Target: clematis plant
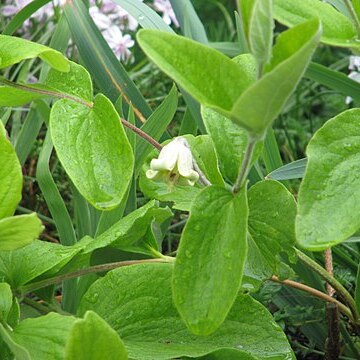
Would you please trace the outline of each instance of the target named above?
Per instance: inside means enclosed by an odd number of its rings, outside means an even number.
[[[175,184],[182,185],[189,185],[193,186],[199,179],[199,173],[194,170],[193,159],[191,151],[186,140],[182,137],[178,137],[163,147],[157,159],[153,159],[150,164],[150,168],[146,173],[147,178],[154,180],[160,180],[164,181],[171,186]]]

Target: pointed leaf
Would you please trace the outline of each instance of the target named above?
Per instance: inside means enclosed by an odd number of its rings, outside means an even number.
[[[240,95],[249,85],[251,81],[247,72],[224,55],[213,49],[183,37],[155,30],[140,30],[137,35],[138,42],[148,57],[153,61],[167,74],[171,77],[183,88],[201,103],[225,111],[229,112],[237,99]]]
[[[67,59],[59,52],[46,46],[29,41],[21,38],[5,35],[0,35],[0,68],[4,68],[20,62],[23,60],[38,57],[47,63],[52,67],[62,72],[65,72],[69,71],[69,64]]]
[[[13,298],[13,297],[10,285],[7,283],[2,282],[1,284],[0,282],[0,319],[5,322],[7,321],[7,318],[12,306]]]
[[[267,179],[278,180],[283,180],[296,179],[303,178],[305,171],[307,163],[307,158],[303,158],[292,162],[285,165],[273,171],[266,176]]]
[[[1,121],[0,122],[0,197],[0,219],[4,217],[13,215],[14,212],[21,198],[22,182],[22,173],[20,164],[13,147],[7,137],[5,129]]]
[[[75,321],[71,329],[65,352],[65,360],[91,360],[108,359],[127,360],[128,358],[124,345],[119,336],[104,320],[95,313],[91,311],[89,311],[84,314],[84,319],[79,319]]]
[[[52,109],[50,117],[50,129],[52,138],[58,157],[74,184],[82,195],[95,207],[103,210],[115,208],[121,201],[132,178],[134,159],[133,153],[116,111],[111,102],[105,96],[98,94],[95,99],[93,107],[91,108],[67,99],[63,99],[56,102]]]
[[[173,285],[174,302],[179,312],[191,331],[198,335],[207,335],[212,333],[222,324],[234,302],[240,286],[247,252],[247,242],[246,238],[248,210],[246,196],[246,191],[244,187],[236,196],[222,188],[213,185],[202,190],[196,197],[190,211],[190,216],[183,231],[179,246],[174,270]]]
[[[14,250],[25,246],[36,240],[44,228],[36,213],[31,213],[33,214],[15,216],[13,217],[8,217],[0,220],[0,251],[5,251]]]
[[[318,130],[311,140],[307,148],[308,163],[303,181],[300,188],[298,200],[298,213],[296,221],[296,233],[298,244],[307,249],[314,251],[324,250],[345,240],[355,233],[360,227],[360,220],[358,216],[360,209],[360,180],[358,175],[360,170],[359,164],[360,144],[360,128],[359,124],[360,114],[360,109],[353,109],[342,113],[328,121],[323,127]]]
[[[305,70],[318,43],[321,32],[321,28],[318,20],[312,20],[284,32],[278,37],[277,42],[273,49],[273,56],[270,64],[266,67],[267,73],[258,81],[247,89],[236,102],[232,109],[231,119],[236,123],[244,127],[250,131],[258,135],[263,134],[266,129],[279,114],[291,94],[295,89]]]

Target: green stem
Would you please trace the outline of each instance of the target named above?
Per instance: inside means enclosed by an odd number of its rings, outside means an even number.
[[[24,297],[21,301],[33,308],[37,310],[42,313],[47,314],[51,312],[52,310],[48,308],[48,307],[37,302],[36,301],[26,297]]]
[[[330,285],[341,295],[348,305],[354,318],[355,322],[359,322],[359,315],[358,315],[355,302],[353,298],[343,285],[342,285],[332,276],[320,265],[305,254],[299,250],[295,248],[296,253],[299,259],[306,265],[321,276],[326,282]]]
[[[358,17],[356,13],[352,3],[351,0],[344,0],[344,3],[348,10],[353,20],[354,24],[355,25],[358,36],[359,39],[360,37],[360,22]]]
[[[63,281],[75,278],[89,274],[94,273],[108,271],[116,268],[133,265],[145,263],[169,263],[174,261],[174,258],[168,257],[164,257],[159,259],[153,259],[133,260],[117,262],[97,265],[75,271],[75,272],[65,274],[51,278],[32,283],[21,287],[17,290],[22,294],[26,294],[45,287],[63,282]]]
[[[257,138],[250,136],[249,139],[244,157],[238,176],[234,185],[231,191],[235,194],[241,189],[245,182],[249,171],[250,169],[250,165],[254,149],[257,142]]]
[[[23,84],[19,84],[8,80],[0,76],[0,82],[10,87],[16,88],[25,91],[41,94],[52,97],[63,99],[68,99],[78,103],[89,108],[93,108],[93,103],[84,100],[75,96],[70,95],[65,93],[62,93],[45,89],[36,88],[32,86]],[[120,118],[121,123],[128,128],[148,142],[154,147],[159,150],[162,150],[162,145],[159,143],[149,135],[140,129],[124,119]]]

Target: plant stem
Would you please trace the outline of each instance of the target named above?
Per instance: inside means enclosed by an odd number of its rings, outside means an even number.
[[[352,18],[357,31],[358,37],[359,39],[360,37],[360,22],[358,17],[355,11],[352,3],[351,0],[344,0],[344,3],[348,10]]]
[[[86,275],[92,273],[102,272],[111,270],[116,268],[133,265],[145,263],[168,263],[172,262],[174,258],[168,257],[164,257],[160,259],[153,259],[133,260],[117,262],[97,265],[75,271],[75,272],[65,274],[51,278],[32,283],[21,287],[17,290],[22,294],[24,294],[32,292],[41,288],[60,283],[64,281]]]
[[[295,248],[296,253],[299,259],[306,265],[316,272],[341,295],[348,305],[350,309],[353,316],[352,317],[357,324],[359,320],[359,317],[357,311],[355,302],[353,298],[349,292],[332,276],[320,265],[305,254],[299,250]]]
[[[340,337],[339,316],[339,312],[337,304],[333,303],[326,303],[326,314],[328,326],[328,335],[325,344],[325,360],[338,360],[340,353]],[[324,259],[325,257],[325,268],[329,275],[333,277],[333,268],[332,253],[331,248],[325,249]],[[334,288],[327,282],[326,286],[329,297],[333,297],[335,293]]]
[[[19,89],[25,91],[46,95],[52,97],[63,99],[68,99],[76,102],[89,108],[93,108],[93,103],[84,100],[75,96],[64,93],[32,87],[33,86],[23,84],[19,84],[8,80],[0,76],[0,82],[8,86]],[[120,118],[123,125],[127,127],[139,136],[148,142],[154,147],[159,150],[163,149],[161,144],[160,144],[154,139],[149,135],[140,129],[124,119]],[[137,108],[133,108],[135,113],[143,123],[145,120],[141,113],[136,113]]]
[[[270,280],[278,283],[292,287],[299,290],[304,291],[314,296],[327,302],[333,303],[336,304],[341,312],[351,319],[353,319],[352,313],[351,313],[350,309],[340,302],[334,298],[318,290],[304,284],[294,281],[288,279],[286,280],[281,280],[277,277],[276,276],[272,276]]]
[[[258,139],[251,136],[249,136],[249,139],[244,157],[238,176],[234,185],[232,191],[235,194],[241,189],[243,185],[246,180],[246,178],[250,169],[250,165],[254,149]]]
[[[162,149],[162,145],[159,143],[149,135],[140,129],[124,119],[120,118],[122,124],[131,130],[139,136],[141,137],[152,145],[152,146],[160,151]]]
[[[0,83],[2,83],[10,87],[11,87],[25,91],[30,92],[46,95],[50,97],[53,97],[63,99],[68,99],[76,102],[87,107],[91,108],[93,107],[93,103],[84,100],[75,96],[69,94],[48,90],[33,87],[33,86],[23,84],[19,84],[8,80],[2,77],[0,77]]]
[[[34,300],[31,299],[27,297],[24,297],[21,301],[33,308],[45,314],[47,314],[53,311],[46,306],[39,303]]]

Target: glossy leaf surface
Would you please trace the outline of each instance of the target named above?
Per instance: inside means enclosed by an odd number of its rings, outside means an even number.
[[[95,282],[84,296],[80,305],[79,314],[84,314],[88,309],[96,312],[111,326],[119,333],[124,342],[129,354],[129,358],[139,360],[161,360],[185,357],[196,357],[208,355],[214,353],[218,356],[214,359],[227,359],[236,360],[251,359],[251,355],[261,359],[292,359],[292,351],[285,335],[267,310],[260,304],[247,295],[240,295],[237,299],[227,318],[216,333],[207,337],[194,335],[189,332],[178,314],[173,304],[171,292],[171,278],[173,266],[169,264],[142,264],[117,269],[108,273],[105,277]],[[223,350],[225,355],[231,353],[231,358],[221,357]]]
[[[245,190],[243,188],[236,196],[224,189],[216,186],[212,186],[204,189],[197,195],[191,208],[189,218],[183,231],[178,250],[174,269],[173,286],[174,302],[179,312],[189,328],[194,333],[200,335],[207,335],[213,333],[225,319],[237,295],[241,282],[247,251],[247,242],[246,238],[248,210]]]
[[[63,99],[56,102],[52,109],[50,119],[50,129],[53,142],[58,156],[67,173],[81,194],[95,207],[102,210],[111,209],[119,205],[132,177],[134,161],[132,150],[115,109],[109,100],[104,96],[100,94],[96,96],[92,109],[68,99]]]
[[[298,213],[296,221],[296,234],[299,245],[313,251],[319,251],[335,245],[345,240],[352,235],[359,229],[360,225],[358,214],[360,210],[360,180],[359,176],[360,146],[359,126],[360,112],[359,108],[344,112],[328,121],[323,127],[318,130],[311,140],[307,148],[308,163],[303,181],[299,191],[298,206]]]

